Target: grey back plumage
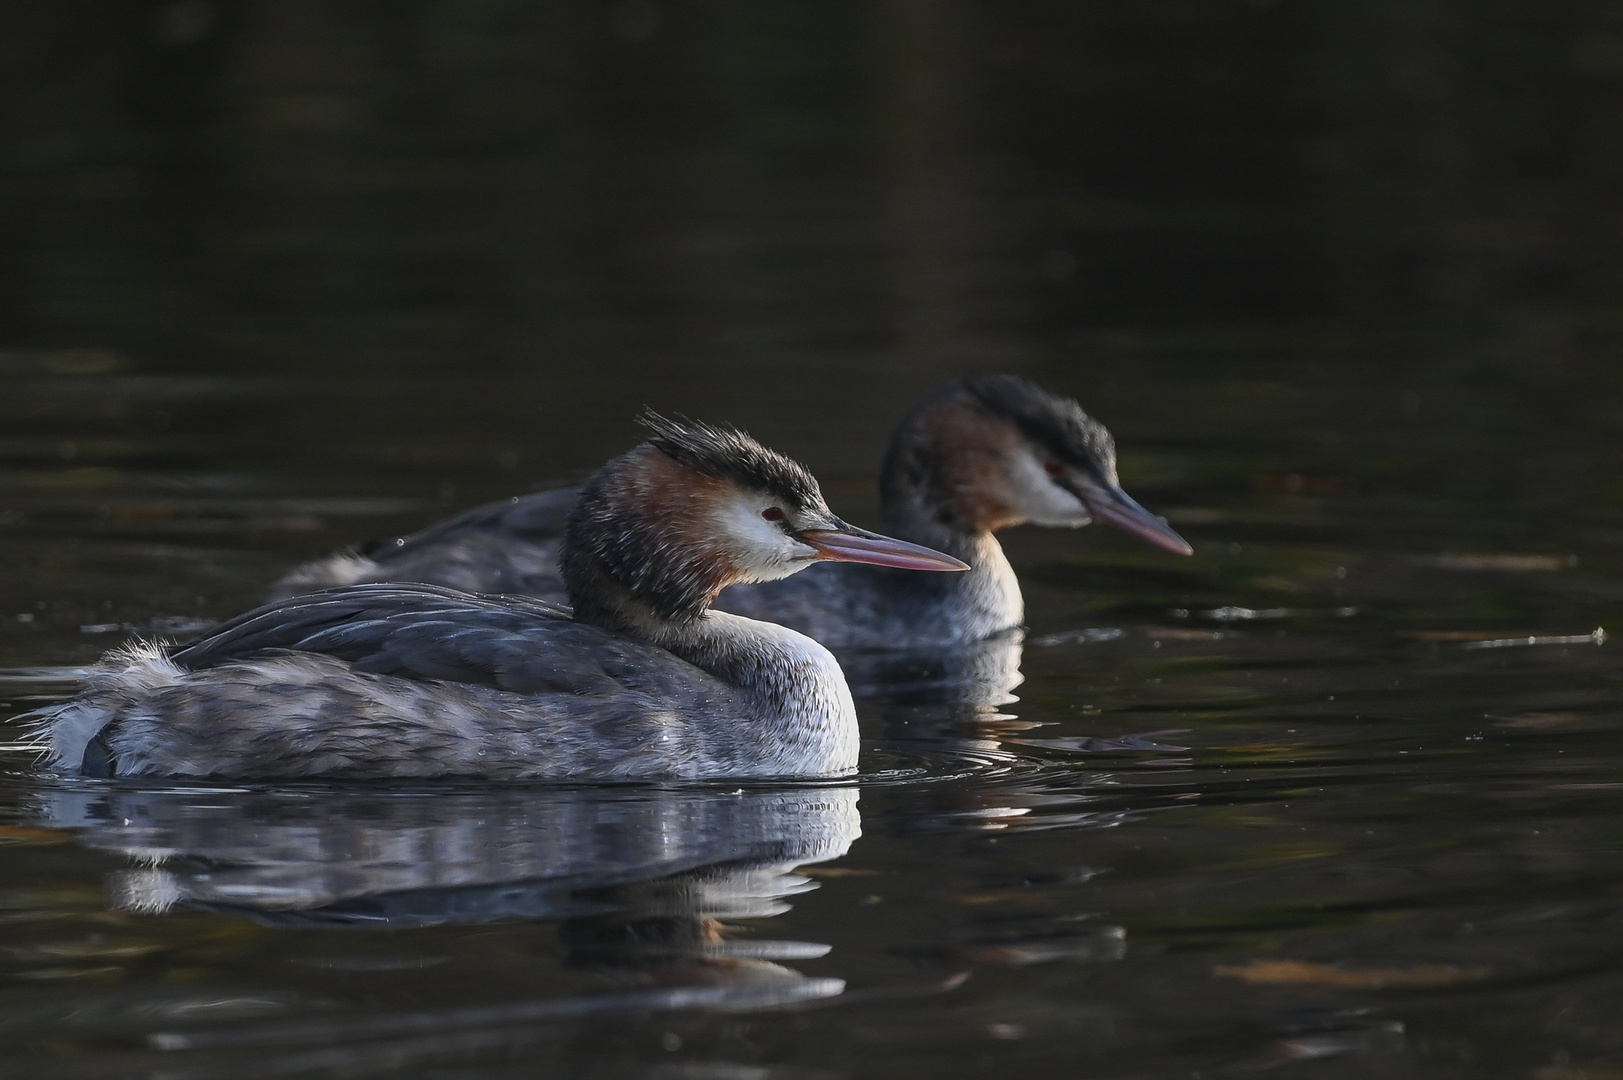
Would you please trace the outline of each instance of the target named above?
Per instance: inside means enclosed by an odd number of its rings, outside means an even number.
[[[517,540],[552,542],[559,538],[578,497],[580,485],[571,485],[481,505],[406,536],[369,542],[360,548],[360,554],[382,563],[398,559],[409,559],[452,538],[478,532],[495,534]]]
[[[344,552],[299,567],[280,578],[268,590],[267,600],[276,601],[340,585],[376,582],[409,581],[434,584],[474,593],[499,593],[534,596],[560,603],[568,600],[557,567],[558,547],[569,515],[578,500],[580,486],[570,486],[483,504],[409,535],[371,541],[350,552]]]
[[[801,689],[801,712],[782,713],[777,694],[720,677],[663,649],[572,619],[554,605],[515,598],[472,596],[428,585],[378,584],[346,587],[251,611],[170,654],[115,654],[92,672],[85,694],[45,715],[47,745],[58,765],[91,774],[370,779],[477,775],[495,779],[826,775],[847,771],[855,764],[855,718],[832,660]],[[830,676],[836,681],[833,705],[819,696]],[[784,631],[764,627],[763,648]],[[791,646],[781,666],[803,664]],[[810,669],[797,666],[788,681],[805,680]],[[738,644],[754,663],[749,635]]]
[[[358,672],[488,686],[519,694],[560,693],[601,696],[625,689],[658,694],[680,704],[695,706],[731,696],[733,690],[709,674],[661,649],[571,618],[568,609],[543,601],[520,597],[475,596],[427,584],[381,582],[313,594],[247,612],[170,654],[170,661],[190,671],[205,670],[227,662],[279,652],[315,653],[346,661]]]

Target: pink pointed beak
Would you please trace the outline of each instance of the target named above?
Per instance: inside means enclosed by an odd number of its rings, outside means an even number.
[[[800,533],[800,539],[817,550],[820,560],[860,563],[904,569],[928,571],[962,571],[970,569],[966,563],[929,548],[883,536],[839,522],[838,528],[809,530]]]
[[[1193,553],[1192,546],[1165,523],[1139,504],[1117,486],[1102,492],[1090,489],[1079,492],[1092,517],[1156,546],[1177,554],[1189,555]]]

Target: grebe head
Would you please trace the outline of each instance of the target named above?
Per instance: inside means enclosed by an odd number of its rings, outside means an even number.
[[[866,532],[842,521],[826,506],[815,478],[800,464],[765,447],[735,427],[669,419],[647,412],[639,421],[651,432],[648,440],[600,470],[586,485],[565,530],[559,561],[577,618],[619,628],[651,629],[651,622],[679,623],[697,618],[726,585],[769,581],[788,576],[817,561],[847,561],[918,570],[965,570],[966,564],[931,549]]]
[[[1193,553],[1187,541],[1125,493],[1118,482],[1114,441],[1108,430],[1072,400],[1052,394],[1028,379],[1002,374],[970,378],[949,385],[926,397],[900,426],[886,463],[886,484],[900,481],[925,490],[942,522],[972,532],[988,532],[1023,523],[1075,528],[1099,520],[1179,555]]]

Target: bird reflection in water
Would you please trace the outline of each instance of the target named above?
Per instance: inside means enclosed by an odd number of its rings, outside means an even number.
[[[997,836],[1030,830],[1111,828],[1148,812],[1149,805],[1121,805],[1119,779],[1069,767],[1047,768],[1020,750],[1040,724],[1017,715],[1025,632],[1017,628],[945,650],[840,650],[836,653],[868,720],[884,751],[907,759],[927,759],[936,771],[966,770],[962,783],[911,785],[897,799],[903,809],[888,814],[886,823],[899,832]],[[962,918],[939,938],[911,951],[948,969],[1006,968],[1055,963],[1110,963],[1127,955],[1126,929],[1071,910],[1059,899],[1050,911],[1032,910],[1033,901],[1063,895],[1108,870],[1082,860],[1064,867],[1016,867],[963,880],[959,895],[966,899]],[[1131,738],[1090,740],[1102,747],[1174,749]]]
[[[939,767],[997,768],[1016,764],[1021,759],[1002,746],[1002,739],[1036,725],[1003,711],[1018,700],[1014,692],[1024,679],[1020,669],[1024,631],[1014,627],[982,640],[945,648],[910,650],[843,650],[835,652],[856,697],[863,702],[864,723],[869,742],[906,757],[923,757]]]
[[[75,830],[85,846],[146,864],[114,873],[109,890],[114,907],[145,913],[197,910],[240,915],[271,925],[393,929],[517,919],[558,919],[569,967],[603,976],[611,992],[586,1000],[533,1002],[527,1019],[605,1011],[698,1006],[745,1010],[833,996],[844,992],[843,979],[804,976],[786,962],[823,956],[830,948],[820,943],[733,939],[724,920],[769,918],[788,910],[787,898],[818,886],[796,867],[841,857],[861,832],[854,786],[760,790],[625,788],[405,792],[340,790],[59,789],[42,794],[45,823]]]

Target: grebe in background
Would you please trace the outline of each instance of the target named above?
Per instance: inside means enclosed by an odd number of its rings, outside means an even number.
[[[1025,378],[1005,374],[963,379],[928,393],[896,427],[881,470],[881,509],[886,532],[952,554],[970,566],[968,574],[922,577],[873,566],[832,569],[789,580],[731,587],[717,599],[716,608],[793,627],[832,648],[925,647],[975,641],[1020,624],[1025,613],[1018,581],[994,535],[1000,529],[1026,523],[1074,528],[1098,519],[1178,555],[1192,553],[1189,544],[1124,492],[1117,479],[1114,442],[1109,432],[1074,401],[1051,393]],[[406,537],[301,567],[274,585],[272,596],[287,597],[310,589],[362,581],[424,581],[477,592],[509,592],[562,600],[563,586],[557,567],[557,541],[579,489],[563,488],[485,505]]]
[[[706,609],[727,584],[784,578],[821,559],[925,570],[963,570],[964,563],[928,549],[855,529],[831,514],[809,472],[733,428],[648,417],[649,440],[602,468],[582,490],[564,529],[560,564],[574,614],[540,600],[470,595],[426,584],[369,584],[302,596],[248,612],[178,650],[139,646],[109,655],[77,698],[39,713],[40,739],[56,768],[105,776],[580,778],[826,776],[855,769],[858,734],[851,694],[827,649],[793,630]]]
[[[729,590],[718,599],[717,608],[757,618],[767,617],[808,634],[831,648],[927,647],[972,642],[1019,625],[1025,616],[1018,580],[994,534],[1017,524],[1075,528],[1099,520],[1176,554],[1192,554],[1191,545],[1122,490],[1117,478],[1114,442],[1109,432],[1072,400],[1054,395],[1027,379],[1005,374],[966,379],[935,389],[916,404],[895,429],[880,472],[882,525],[889,533],[955,555],[971,568],[950,580],[907,580],[884,569],[866,568]]]

